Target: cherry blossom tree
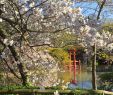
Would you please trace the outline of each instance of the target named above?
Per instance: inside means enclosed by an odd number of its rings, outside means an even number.
[[[101,23],[96,19],[89,19],[83,16],[81,7],[76,8],[72,7],[75,3],[75,1],[71,0],[1,0],[0,3],[0,24],[3,28],[0,28],[0,42],[3,48],[2,49],[0,53],[1,53],[1,59],[7,66],[11,73],[19,79],[20,79],[23,85],[26,85],[29,77],[27,77],[29,73],[29,69],[26,69],[30,66],[37,65],[38,62],[37,62],[40,57],[35,57],[38,56],[36,49],[39,46],[54,46],[52,45],[51,44],[51,36],[59,32],[63,32],[68,31],[68,33],[72,33],[76,36],[79,41],[79,43],[83,45],[83,46],[90,47],[93,43],[97,42],[100,48],[100,45],[106,44],[106,41],[102,40],[106,37],[97,37],[100,35],[97,31],[101,28]],[[15,67],[18,72],[18,73],[14,71]],[[44,69],[39,63],[39,67]],[[47,68],[47,71],[49,71],[50,68]],[[36,80],[38,79],[35,74]],[[99,18],[100,14],[99,13],[98,18]],[[35,78],[32,79],[35,80]]]
[[[25,66],[26,60],[29,67],[30,63],[37,63],[35,56],[37,55],[37,53],[33,53],[33,51],[31,55],[28,54],[28,52],[30,53],[33,49],[34,51],[34,47],[47,45],[45,46],[50,46],[51,43],[49,42],[48,44],[49,38],[48,40],[48,36],[45,43],[44,38],[43,38],[41,42],[38,40],[37,39],[39,39],[43,36],[41,35],[46,35],[50,36],[52,34],[66,30],[74,32],[79,33],[79,28],[82,26],[80,25],[85,23],[84,20],[83,16],[81,13],[81,9],[79,8],[73,8],[70,6],[74,3],[72,1],[62,0],[55,1],[51,0],[37,0],[39,1],[33,0],[20,0],[22,1],[14,0],[2,0],[0,3],[0,13],[1,11],[0,18],[0,23],[2,27],[0,30],[0,42],[3,47],[1,53],[1,59],[7,66],[11,73],[19,79],[20,79],[23,85],[27,85],[28,71],[27,67]],[[17,71],[15,73],[15,67]],[[30,57],[30,56],[34,56],[35,57]],[[28,60],[31,59],[32,61]],[[26,50],[27,48],[27,52]],[[17,72],[18,70],[18,74]]]

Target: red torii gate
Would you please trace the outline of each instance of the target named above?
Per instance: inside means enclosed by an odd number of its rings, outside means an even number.
[[[75,49],[72,49],[68,50],[70,61],[69,65],[68,65],[71,72],[72,68],[73,68],[74,79],[70,81],[72,82],[70,83],[76,84],[77,82],[76,77],[76,73],[77,66],[78,64],[80,70],[81,68],[80,63],[80,59],[78,62],[76,59],[76,50]]]

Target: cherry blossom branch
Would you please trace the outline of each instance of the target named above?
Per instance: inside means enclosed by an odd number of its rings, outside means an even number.
[[[35,8],[40,6],[44,4],[44,3],[48,1],[49,0],[46,0],[44,1],[38,5],[35,6],[30,8],[29,10],[22,14],[23,15],[27,14],[27,13]]]
[[[3,57],[3,60],[7,66],[10,71],[16,78],[21,79],[15,72],[9,65],[5,59]]]

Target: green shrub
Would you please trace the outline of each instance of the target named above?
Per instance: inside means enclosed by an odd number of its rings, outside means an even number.
[[[99,78],[100,78],[99,82],[100,84],[99,89],[109,90],[113,89],[113,72],[109,72],[111,73],[105,73],[100,75]]]
[[[69,61],[70,61],[68,52],[64,49],[60,48],[53,48],[49,49],[50,51],[51,56],[52,56],[58,61],[64,63],[69,63]]]

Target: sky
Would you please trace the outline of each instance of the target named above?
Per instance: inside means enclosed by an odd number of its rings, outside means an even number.
[[[77,3],[73,6],[78,7],[84,8],[82,9],[82,13],[86,16],[92,15],[93,14],[97,14],[99,10],[99,7],[97,3],[95,2],[80,2],[82,3]],[[101,13],[102,14],[101,17],[103,19],[113,19],[113,12],[108,11],[111,10],[107,7],[105,7]],[[112,8],[113,10],[113,7]]]

